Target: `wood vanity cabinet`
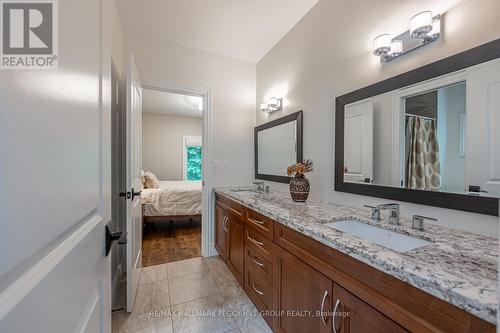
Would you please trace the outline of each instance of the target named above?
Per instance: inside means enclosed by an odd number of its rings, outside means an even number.
[[[223,208],[216,204],[215,215],[215,247],[223,261],[226,261],[227,257],[227,239],[228,237],[226,229],[226,216]]]
[[[264,315],[264,319],[275,332],[285,333],[306,332],[333,333],[444,332],[462,333],[471,332],[493,333],[497,330],[495,326],[461,309],[368,265],[241,205],[217,193],[216,200],[216,224],[215,245],[220,254],[257,308],[262,311],[272,311],[281,315]]]
[[[244,229],[243,216],[244,208],[233,202],[227,202],[228,199],[217,197],[215,213],[215,246],[220,256],[226,263],[240,284],[244,284]]]
[[[277,332],[295,333],[308,332],[328,333],[332,332],[332,320],[328,313],[332,313],[332,294],[333,284],[331,280],[284,250],[280,249],[277,261],[277,301],[276,308],[282,313],[277,321]]]

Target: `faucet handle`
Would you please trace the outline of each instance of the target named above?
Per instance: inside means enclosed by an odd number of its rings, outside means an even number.
[[[439,221],[435,218],[418,215],[413,215],[412,222],[412,228],[419,230],[423,230],[424,228],[424,220],[437,221]]]
[[[375,206],[367,205],[363,205],[363,206],[371,209],[371,215],[372,219],[380,220],[380,211],[379,207]]]

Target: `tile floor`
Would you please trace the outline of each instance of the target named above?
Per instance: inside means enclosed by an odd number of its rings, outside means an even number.
[[[122,311],[113,313],[112,324],[114,333],[194,333],[198,332],[209,333],[266,333],[271,331],[254,306],[222,260],[218,257],[200,258],[202,257],[143,268],[140,284],[137,294],[134,310],[130,315]]]

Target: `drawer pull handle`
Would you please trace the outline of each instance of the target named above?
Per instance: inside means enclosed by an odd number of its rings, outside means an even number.
[[[255,264],[261,267],[265,267],[263,266],[265,265],[256,260],[256,257],[251,256],[251,258]]]
[[[255,219],[251,219],[252,222],[259,225],[263,225],[266,224],[262,221],[257,220]]]
[[[225,231],[226,232],[230,231],[228,229],[227,220],[228,222],[228,217],[226,216],[224,216],[223,221],[223,228]]]
[[[257,293],[260,295],[264,295],[264,293],[256,288],[255,285],[255,283],[252,283],[252,289]]]
[[[253,243],[260,246],[262,246],[265,244],[262,242],[260,242],[256,240],[252,237],[249,236],[248,239]]]
[[[334,333],[337,333],[335,321],[336,317],[337,309],[340,303],[340,300],[338,299],[337,298],[333,313],[333,321],[332,325],[333,327]]]
[[[322,299],[320,312],[321,316],[321,319],[324,325],[327,326],[327,323],[324,316],[324,307],[326,299],[328,296],[328,291],[325,291]]]

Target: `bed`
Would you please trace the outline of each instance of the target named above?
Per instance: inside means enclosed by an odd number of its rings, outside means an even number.
[[[159,188],[144,188],[142,194],[142,201],[143,217],[144,223],[149,222],[170,221],[176,219],[185,219],[200,218],[202,210],[202,185],[201,181],[159,181]]]

